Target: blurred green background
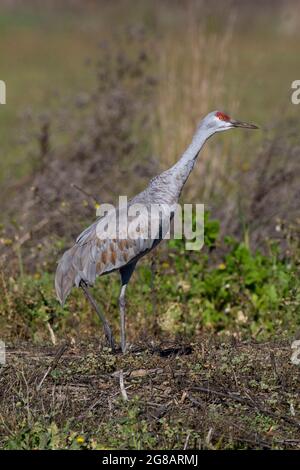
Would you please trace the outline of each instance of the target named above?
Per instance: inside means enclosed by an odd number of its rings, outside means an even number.
[[[99,55],[99,44],[104,41],[113,42],[116,48],[124,42],[124,31],[131,27],[143,27],[151,45],[151,56],[153,71],[159,81],[156,105],[153,110],[154,115],[167,120],[152,131],[157,134],[150,141],[152,146],[154,140],[161,159],[176,158],[193,131],[192,123],[212,108],[221,107],[242,117],[257,122],[264,128],[269,127],[284,115],[297,115],[298,109],[290,103],[291,82],[299,76],[298,48],[300,31],[299,24],[299,6],[297,2],[244,2],[224,1],[220,9],[218,2],[176,1],[118,1],[112,2],[98,1],[74,2],[70,1],[62,2],[49,1],[41,2],[1,2],[0,33],[1,61],[1,79],[7,83],[7,105],[1,107],[0,126],[1,178],[17,162],[29,169],[30,163],[19,141],[20,136],[21,116],[29,110],[35,113],[57,106],[57,96],[66,97],[86,89],[92,84],[94,77],[85,62],[89,59],[97,59]],[[173,138],[172,131],[176,127],[180,127],[180,131]],[[18,176],[23,169],[14,167]],[[261,134],[250,139],[261,139]],[[161,96],[165,97],[166,102],[162,104]]]

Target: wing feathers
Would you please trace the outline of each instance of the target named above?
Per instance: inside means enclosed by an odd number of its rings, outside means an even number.
[[[55,280],[56,293],[59,300],[63,305],[73,285],[79,286],[81,278],[90,285],[94,284],[96,277],[105,273],[118,269],[136,259],[144,254],[152,248],[154,241],[145,237],[146,224],[145,219],[141,221],[139,237],[130,237],[136,224],[135,218],[131,218],[128,223],[128,227],[129,239],[110,239],[100,236],[104,233],[110,213],[106,216],[98,220],[82,232],[77,239],[75,244],[72,248],[65,252],[58,265]]]

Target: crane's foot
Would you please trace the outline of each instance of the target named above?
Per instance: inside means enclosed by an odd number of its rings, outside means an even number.
[[[111,348],[112,352],[115,352],[116,348],[115,347],[115,343],[113,334],[109,325],[106,323],[104,326],[105,336],[108,346]]]
[[[127,351],[127,346],[126,342],[121,342],[121,349],[123,354],[125,354]]]

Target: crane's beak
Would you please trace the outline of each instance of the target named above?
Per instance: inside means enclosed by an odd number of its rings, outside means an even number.
[[[258,129],[259,127],[253,124],[248,123],[236,120],[231,120],[230,123],[231,123],[233,127],[237,127],[251,129]]]

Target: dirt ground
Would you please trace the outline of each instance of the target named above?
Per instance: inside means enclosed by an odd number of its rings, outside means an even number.
[[[291,345],[285,340],[271,343],[237,342],[233,337],[225,341],[205,335],[192,344],[181,343],[157,344],[146,341],[134,345],[126,355],[113,354],[99,343],[97,339],[77,345],[65,343],[55,347],[41,347],[25,344],[7,348],[7,366],[0,368],[1,432],[0,445],[6,447],[17,446],[27,448],[51,447],[52,443],[41,444],[41,438],[28,437],[38,422],[41,428],[54,425],[68,435],[63,442],[59,441],[55,447],[69,446],[71,428],[82,448],[148,448],[161,449],[165,448],[252,449],[300,449],[300,401],[299,397],[300,375],[299,367],[291,363]]]

